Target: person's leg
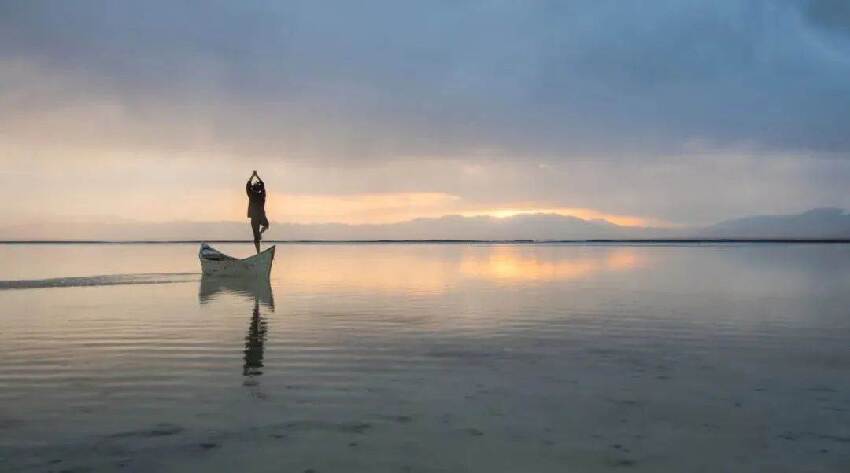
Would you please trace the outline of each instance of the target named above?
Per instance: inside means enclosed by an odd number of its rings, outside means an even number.
[[[261,234],[259,230],[260,226],[259,220],[252,218],[251,220],[251,224],[253,235],[255,248],[257,253],[260,253],[260,246]]]
[[[269,227],[269,223],[268,218],[264,216],[261,221],[260,234],[262,235]]]

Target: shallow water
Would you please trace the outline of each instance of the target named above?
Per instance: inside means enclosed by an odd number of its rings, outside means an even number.
[[[0,245],[0,471],[483,471],[850,471],[850,245],[610,245],[312,244],[279,246],[270,284],[200,278],[194,244],[148,245]],[[243,257],[252,249],[246,245],[219,245],[223,251]]]

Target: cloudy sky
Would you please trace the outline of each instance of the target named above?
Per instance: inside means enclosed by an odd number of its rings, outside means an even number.
[[[750,214],[791,213],[822,206],[850,207],[850,2],[839,0],[644,1],[617,0],[239,1],[76,1],[0,0],[0,212],[8,224],[86,220],[209,221],[245,219],[244,181],[256,168],[270,186],[269,217],[275,221],[379,223],[450,214],[503,216],[519,212],[545,211],[628,224],[703,224]]]

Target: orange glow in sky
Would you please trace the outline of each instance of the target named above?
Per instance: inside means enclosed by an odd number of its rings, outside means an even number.
[[[635,226],[662,225],[664,223],[636,216],[609,214],[591,209],[584,208],[544,207],[526,207],[524,208],[503,208],[491,210],[464,212],[464,216],[469,216],[484,215],[499,218],[505,218],[520,215],[541,214],[554,214],[579,218],[586,220],[596,220],[601,219],[622,226]]]
[[[315,223],[380,224],[400,222],[418,218],[435,218],[447,215],[478,216],[487,216],[499,218],[541,213],[575,217],[587,220],[601,219],[622,226],[635,226],[664,225],[664,223],[636,216],[610,214],[586,208],[555,207],[542,205],[536,206],[527,204],[491,209],[482,208],[464,203],[460,197],[444,193],[426,193],[388,193],[337,195],[293,194],[271,194],[268,207],[270,218],[279,222]]]
[[[423,193],[384,193],[343,195],[289,194],[270,194],[267,209],[270,218],[279,222],[314,223],[378,224],[399,222],[424,217],[434,217],[444,215],[451,212],[461,199],[453,195],[442,193]]]

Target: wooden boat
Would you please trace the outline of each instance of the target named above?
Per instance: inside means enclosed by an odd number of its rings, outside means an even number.
[[[257,254],[244,259],[238,259],[224,254],[213,248],[204,242],[199,251],[199,257],[201,264],[203,274],[209,276],[246,277],[263,277],[267,278],[270,274],[275,253],[275,245]]]

